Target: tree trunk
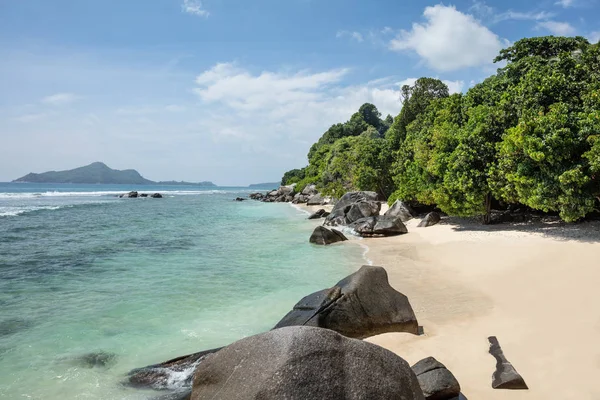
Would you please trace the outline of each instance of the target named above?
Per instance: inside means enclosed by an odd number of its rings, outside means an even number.
[[[487,225],[491,223],[491,210],[492,198],[491,193],[487,193],[485,197],[485,205],[486,213],[483,217],[483,223]]]

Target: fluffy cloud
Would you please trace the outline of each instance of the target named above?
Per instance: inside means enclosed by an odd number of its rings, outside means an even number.
[[[347,31],[338,31],[336,35],[337,38],[349,37],[354,40],[358,42],[363,42],[364,38],[362,34],[358,32],[354,31],[353,32]]]
[[[414,51],[433,69],[441,71],[449,71],[469,67],[475,67],[491,63],[494,58],[506,43],[472,16],[458,11],[454,6],[437,5],[425,8],[424,15],[426,22],[422,23],[414,23],[410,31],[403,31],[394,39],[389,44],[390,49],[397,51]]]
[[[598,43],[600,40],[600,31],[594,31],[596,32],[591,32],[591,33],[587,35],[588,40],[593,44]]]
[[[552,34],[560,36],[567,36],[574,35],[576,31],[575,28],[566,22],[548,21],[540,22],[536,26],[539,28],[545,29],[551,32]]]
[[[546,20],[553,17],[555,14],[548,12],[543,11],[539,12],[524,12],[506,11],[508,12],[499,13],[493,17],[494,22],[498,22],[506,20],[533,20],[535,21]]]
[[[253,73],[232,63],[220,63],[197,76],[195,92],[202,102],[201,108],[210,109],[210,114],[201,120],[197,128],[209,133],[215,142],[229,142],[233,146],[239,146],[248,151],[283,159],[296,159],[295,164],[302,163],[308,148],[332,124],[345,121],[364,103],[369,102],[375,104],[384,117],[388,114],[395,116],[400,110],[400,87],[404,84],[413,84],[417,78],[412,78],[399,82],[391,78],[384,78],[365,83],[348,85],[343,83],[350,71],[346,69],[336,69],[313,73],[306,71],[288,73],[266,71]],[[465,84],[461,81],[444,81],[453,93],[462,90]]]
[[[576,2],[573,0],[560,0],[555,3],[555,4],[559,5],[565,8],[571,7]]]
[[[78,99],[78,96],[72,93],[58,93],[43,98],[41,101],[43,103],[55,106],[67,104],[71,103]]]
[[[182,11],[191,14],[204,17],[208,17],[209,16],[209,12],[203,8],[202,2],[199,0],[184,0],[182,6]]]

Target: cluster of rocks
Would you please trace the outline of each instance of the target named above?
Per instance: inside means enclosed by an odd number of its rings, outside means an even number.
[[[456,400],[461,397],[461,387],[455,376],[441,363],[432,357],[425,358],[411,367],[403,358],[383,348],[359,339],[390,332],[402,332],[418,335],[421,330],[408,298],[390,286],[385,268],[364,265],[356,272],[343,279],[332,287],[315,292],[303,298],[270,331],[246,338],[224,347],[202,351],[131,371],[127,383],[132,386],[160,390],[178,389],[159,398],[172,400],[231,399],[247,400],[256,399],[290,399],[357,400],[361,399],[382,400],[394,399],[415,400]],[[493,384],[493,388],[527,389],[524,381],[504,357],[496,339],[492,337],[490,351],[498,361]]]
[[[332,227],[339,226],[347,226],[359,235],[365,237],[388,236],[399,235],[408,233],[408,229],[404,223],[415,217],[416,213],[407,203],[397,200],[384,214],[380,215],[382,199],[374,192],[361,191],[346,193],[335,205],[329,214],[323,209],[310,216],[308,219],[325,218],[323,225]],[[319,244],[329,244],[338,242],[337,235],[340,232],[317,226],[309,242]],[[425,227],[437,224],[440,220],[440,215],[436,212],[431,212],[420,222],[419,227]],[[320,240],[313,240],[316,236]],[[328,238],[333,239],[328,242]]]
[[[249,198],[255,200],[266,202],[289,202],[295,204],[320,205],[331,204],[332,198],[323,196],[319,193],[314,185],[307,185],[302,191],[298,192],[296,190],[296,184],[292,184],[285,186],[281,186],[277,189],[266,193],[254,193],[250,194]]]
[[[144,198],[148,197],[153,198],[163,198],[163,196],[159,193],[148,194],[146,193],[139,193],[136,191],[132,191],[127,193],[119,195],[118,197],[121,198],[139,198],[137,197]]]

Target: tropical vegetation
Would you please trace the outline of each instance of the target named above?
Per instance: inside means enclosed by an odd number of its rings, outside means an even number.
[[[374,104],[365,104],[346,122],[332,125],[309,150],[307,167],[286,172],[281,184],[297,183],[299,189],[308,184],[315,184],[323,193],[338,197],[349,190],[369,190],[378,192],[391,203],[398,199],[437,207],[451,216],[483,216],[487,222],[492,204],[518,205],[549,213],[557,213],[564,221],[576,221],[594,212],[599,207],[600,191],[600,44],[591,44],[583,37],[548,37],[522,39],[502,51],[494,61],[501,66],[496,73],[463,93],[449,95],[448,87],[441,81],[433,78],[420,78],[414,84],[401,87],[402,108],[398,116],[382,118]]]

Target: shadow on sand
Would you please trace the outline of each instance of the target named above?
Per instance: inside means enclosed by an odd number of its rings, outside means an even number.
[[[572,223],[566,223],[555,217],[548,217],[527,222],[509,223],[503,223],[487,225],[483,224],[478,219],[471,218],[444,217],[440,224],[451,226],[454,231],[461,232],[479,232],[500,233],[505,232],[537,234],[542,237],[547,237],[563,241],[575,241],[585,243],[600,243],[600,221],[587,221]]]

